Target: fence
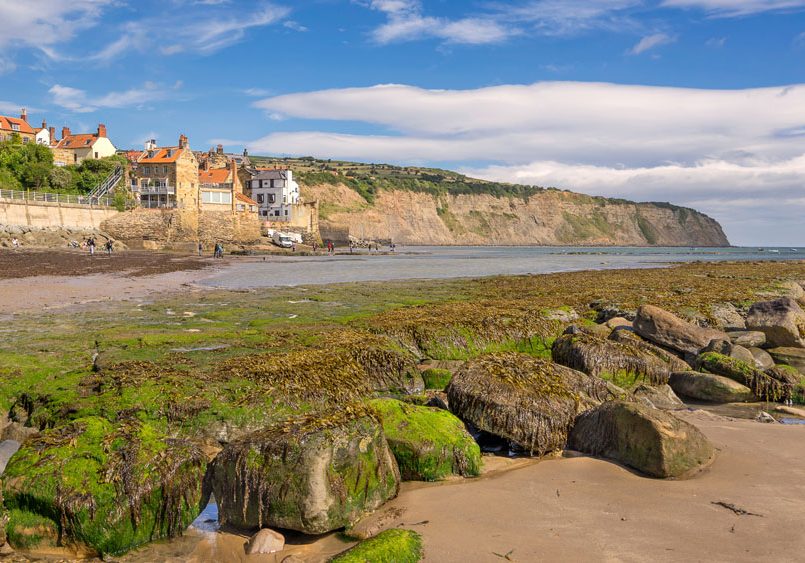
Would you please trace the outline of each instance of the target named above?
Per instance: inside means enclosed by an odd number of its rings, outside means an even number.
[[[0,199],[19,201],[40,202],[56,203],[61,204],[84,205],[92,207],[114,207],[114,203],[113,198],[107,197],[95,197],[66,194],[57,194],[32,191],[22,191],[6,190],[0,189]]]

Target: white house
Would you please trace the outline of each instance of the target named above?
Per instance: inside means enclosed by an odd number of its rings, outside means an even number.
[[[87,159],[100,159],[116,154],[116,148],[107,136],[107,130],[105,124],[99,124],[95,133],[83,134],[73,134],[67,126],[62,129],[62,139],[52,147],[54,154],[54,161],[55,165],[77,164]],[[51,139],[51,143],[55,143],[55,139]]]
[[[35,140],[37,144],[49,147],[51,146],[51,140],[53,132],[53,128],[48,128],[47,124],[45,120],[42,121],[42,126],[38,128],[34,128],[35,136]]]
[[[293,171],[286,169],[272,169],[258,168],[249,171],[249,178],[246,186],[252,200],[256,201],[259,207],[259,218],[270,221],[289,221],[291,213],[291,205],[299,204],[299,186],[293,179]]]

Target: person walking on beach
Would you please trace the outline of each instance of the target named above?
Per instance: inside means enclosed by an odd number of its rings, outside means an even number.
[[[111,256],[113,251],[113,243],[111,239],[108,239],[105,245],[107,252],[107,254]]]
[[[87,241],[87,245],[89,252],[90,256],[94,256],[95,249],[96,243],[94,238],[90,237]]]
[[[199,241],[198,246],[198,255],[200,258],[203,254],[203,246],[202,242]]]

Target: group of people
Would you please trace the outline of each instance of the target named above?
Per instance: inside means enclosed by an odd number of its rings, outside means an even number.
[[[94,236],[91,236],[81,243],[81,248],[87,250],[92,257],[94,255],[96,250],[97,244],[96,240]],[[109,256],[113,253],[114,243],[111,239],[107,239],[103,246]],[[74,240],[70,245],[75,247]]]

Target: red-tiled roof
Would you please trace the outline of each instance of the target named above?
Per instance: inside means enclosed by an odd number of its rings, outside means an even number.
[[[222,168],[221,169],[199,170],[199,183],[206,183],[215,184],[220,183],[226,183],[230,181],[230,168]]]
[[[236,199],[245,203],[256,206],[258,205],[258,203],[252,199],[239,192],[236,192]]]
[[[153,149],[152,151],[145,151],[138,162],[148,164],[171,163],[176,162],[184,150],[184,149],[177,147],[165,147]]]
[[[73,135],[69,135],[60,140],[56,146],[61,149],[77,149],[91,147],[99,138],[94,134],[75,134]]]
[[[0,115],[0,130],[4,130],[21,133],[35,134],[32,128],[26,121],[19,118],[9,117]],[[11,125],[16,125],[20,128],[15,131]]]

